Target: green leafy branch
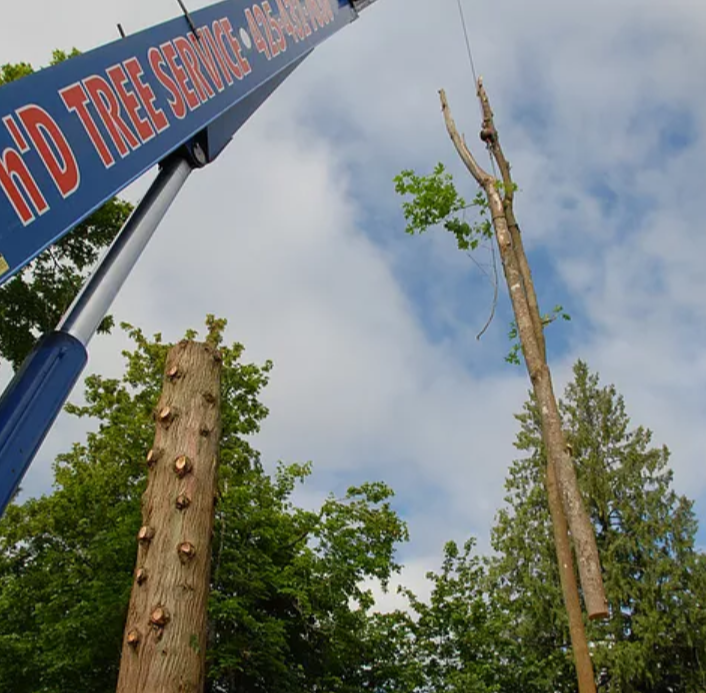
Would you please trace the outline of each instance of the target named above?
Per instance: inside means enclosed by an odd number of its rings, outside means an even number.
[[[509,354],[505,357],[505,361],[514,365],[520,365],[520,360],[519,356],[521,348],[516,322],[513,319],[508,336],[512,344]],[[561,305],[556,305],[550,314],[546,314],[542,316],[542,327],[544,328],[559,319],[570,321],[571,319],[570,315],[566,313]]]
[[[470,253],[479,247],[481,240],[493,240],[493,226],[488,216],[489,204],[481,188],[469,204],[458,192],[452,176],[442,163],[438,163],[431,174],[419,177],[413,170],[404,170],[394,178],[395,189],[398,194],[412,198],[402,203],[402,209],[407,225],[405,231],[411,235],[421,234],[434,227],[441,227],[454,236],[459,249],[467,253],[492,282],[492,278]],[[511,364],[520,365],[520,343],[516,324],[513,319],[510,326],[509,336],[512,346],[505,360]],[[542,323],[545,327],[560,318],[567,321],[572,318],[558,304],[550,313],[542,316]],[[479,219],[471,223],[466,220],[465,211],[472,208],[476,208]],[[492,320],[497,298],[497,278],[493,306],[490,317],[477,337],[483,334]],[[504,183],[498,180],[496,184],[500,193],[504,193]],[[513,193],[518,190],[517,184],[512,182]]]
[[[458,193],[451,174],[447,172],[443,164],[439,162],[429,176],[417,176],[413,170],[404,170],[394,178],[395,189],[398,194],[411,196],[412,200],[403,202],[402,209],[407,223],[406,232],[411,235],[420,234],[433,227],[440,225],[455,237],[459,249],[464,251],[475,250],[482,239],[492,239],[492,225],[487,217],[488,205],[481,189],[470,204]],[[481,219],[473,223],[466,222],[463,212],[472,207],[476,207]]]

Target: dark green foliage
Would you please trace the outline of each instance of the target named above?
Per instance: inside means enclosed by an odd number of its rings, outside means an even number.
[[[503,652],[506,648],[504,616],[488,598],[486,569],[483,561],[473,553],[475,540],[468,540],[461,551],[454,542],[448,542],[445,547],[441,572],[426,575],[433,585],[429,603],[422,602],[409,590],[404,591],[414,612],[414,623],[411,629],[415,637],[416,666],[423,683],[417,690],[432,692],[464,693],[468,691],[488,693],[510,689],[513,682],[512,669],[504,661]]]
[[[7,83],[11,82],[33,73],[33,68],[28,63],[20,63],[16,64],[7,64],[0,66],[0,87]]]
[[[614,693],[699,693],[706,688],[706,560],[693,546],[697,527],[691,502],[673,492],[666,448],[651,447],[651,434],[642,427],[631,430],[622,399],[613,387],[600,387],[598,378],[579,360],[561,407],[577,467],[578,479],[597,533],[611,615],[608,621],[586,624],[600,691]],[[410,605],[411,616],[397,614],[401,634],[390,640],[403,664],[395,674],[409,687],[382,689],[431,693],[539,693],[574,692],[576,688],[566,613],[563,604],[544,483],[546,468],[538,412],[532,398],[518,417],[521,427],[515,446],[527,456],[513,463],[506,483],[508,505],[499,512],[491,538],[496,554],[483,560],[473,554],[472,540],[462,550],[452,542],[446,545],[441,572],[429,574],[432,590],[428,603],[420,601],[410,590],[404,590]]]
[[[288,500],[295,483],[300,483],[309,473],[308,465],[281,468],[274,480],[267,478],[259,469],[249,469],[223,497],[219,506],[219,528],[216,534],[214,579],[211,614],[215,632],[211,672],[214,691],[288,691],[313,690],[350,692],[359,690],[370,675],[363,670],[369,626],[366,608],[373,602],[370,594],[359,586],[365,577],[377,577],[385,581],[396,567],[392,561],[395,542],[404,539],[407,533],[386,502],[391,493],[382,483],[350,489],[343,499],[329,498],[317,514],[294,508]],[[361,606],[350,606],[351,599]]]
[[[706,618],[702,607],[706,598],[706,563],[693,544],[697,526],[691,502],[673,491],[668,449],[651,447],[651,433],[642,427],[631,429],[622,398],[612,386],[600,387],[597,375],[591,374],[584,362],[579,361],[561,407],[577,470],[579,484],[596,531],[610,613],[608,621],[589,623],[586,629],[602,691],[629,693],[671,691],[689,693],[703,690],[706,685]],[[507,483],[507,507],[500,512],[493,533],[493,548],[500,554],[491,571],[494,579],[493,599],[511,616],[513,632],[521,644],[525,679],[518,684],[523,691],[573,691],[575,686],[569,653],[568,627],[563,609],[544,486],[545,461],[537,408],[531,400],[518,418],[522,426],[516,446],[529,454],[512,465]]]
[[[342,499],[328,498],[317,513],[294,507],[290,494],[310,473],[309,465],[280,466],[274,478],[267,475],[247,438],[257,432],[268,411],[258,400],[272,366],[241,363],[243,346],[221,347],[224,365],[220,489],[214,537],[209,639],[209,691],[303,691],[351,692],[370,689],[370,682],[394,675],[394,664],[375,663],[381,631],[390,621],[371,617],[365,612],[373,598],[360,584],[373,576],[385,582],[397,567],[394,561],[395,544],[407,538],[406,528],[390,507],[391,490],[379,482],[349,489]],[[152,414],[160,392],[165,359],[169,346],[158,336],[149,341],[140,330],[125,326],[137,347],[126,355],[127,366],[122,379],[87,378],[85,406],[68,406],[71,413],[99,421],[99,429],[57,459],[55,493],[11,508],[0,521],[0,692],[104,693],[115,689],[120,649],[136,554],[136,533],[140,525],[140,499],[146,484],[145,456],[155,434]],[[218,344],[224,323],[208,317],[209,339]]]
[[[40,335],[53,329],[85,281],[103,249],[109,245],[127,218],[133,207],[128,203],[115,198],[108,202],[56,244],[43,252],[23,270],[0,287],[0,358],[8,360],[15,369],[20,365]],[[32,67],[25,63],[0,66],[0,86],[33,73]],[[53,51],[52,65],[79,54],[75,49],[69,53]],[[108,316],[98,330],[105,333],[112,328],[112,319]]]

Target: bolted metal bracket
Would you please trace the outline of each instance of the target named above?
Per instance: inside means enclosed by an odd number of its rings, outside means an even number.
[[[377,0],[350,0],[351,5],[356,12],[359,12],[372,4]]]
[[[199,169],[205,167],[209,162],[206,146],[207,132],[203,131],[191,140],[183,145],[182,151],[185,155],[190,165],[195,169]]]

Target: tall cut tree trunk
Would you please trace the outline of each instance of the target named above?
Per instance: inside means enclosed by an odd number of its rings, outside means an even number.
[[[203,693],[205,682],[205,659],[207,643],[207,607],[209,588],[214,507],[217,490],[218,449],[220,436],[220,399],[221,359],[216,347],[184,340],[169,351],[163,390],[156,412],[156,431],[154,445],[147,455],[149,474],[147,489],[143,497],[143,524],[138,533],[138,555],[125,632],[117,691],[121,693]]]
[[[483,132],[492,154],[500,169],[504,185],[504,195],[502,205],[509,235],[508,244],[509,261],[515,260],[522,285],[520,300],[524,297],[530,319],[531,331],[528,325],[524,339],[520,333],[522,346],[534,337],[538,353],[530,362],[525,354],[527,367],[534,384],[533,370],[539,382],[535,387],[543,423],[543,432],[549,462],[554,466],[564,511],[573,537],[577,555],[579,572],[589,619],[605,618],[608,613],[595,534],[581,497],[573,464],[564,436],[559,412],[546,359],[546,350],[541,316],[531,275],[520,232],[513,210],[514,186],[510,173],[510,166],[502,150],[489,101],[481,80],[478,80],[478,94],[484,116]],[[541,401],[538,392],[545,394]]]
[[[486,194],[525,361],[541,416],[543,438],[548,460],[546,482],[563,596],[569,620],[571,640],[580,693],[595,693],[595,678],[588,648],[573,564],[569,534],[570,529],[575,545],[586,606],[590,618],[601,618],[608,615],[595,536],[581,497],[575,473],[563,433],[560,416],[547,363],[542,321],[530,272],[513,208],[514,185],[510,176],[510,167],[502,152],[485,90],[480,79],[477,86],[484,116],[481,138],[487,143],[502,172],[505,196],[501,198],[496,179],[479,166],[455,126],[444,91],[440,92],[442,108],[448,132],[463,162]]]

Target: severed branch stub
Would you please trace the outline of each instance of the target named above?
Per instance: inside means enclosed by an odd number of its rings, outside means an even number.
[[[175,409],[169,406],[164,406],[159,410],[157,418],[159,423],[166,429],[170,426],[176,417],[177,413]]]
[[[172,366],[167,372],[167,376],[168,380],[172,381],[178,378],[180,374],[180,372],[178,366]]]
[[[133,629],[128,633],[127,638],[127,643],[132,649],[136,648],[139,644],[141,639],[141,635],[137,629]]]
[[[191,472],[193,467],[191,460],[185,455],[180,455],[175,461],[174,466],[176,474],[181,478],[185,476]]]
[[[481,79],[476,83],[483,113],[483,128],[481,135],[502,173],[504,196],[500,194],[498,180],[480,166],[456,128],[444,90],[440,91],[441,105],[447,131],[461,159],[477,183],[483,188],[489,207],[527,370],[539,408],[548,467],[547,490],[555,536],[562,531],[561,541],[555,541],[565,603],[568,613],[580,693],[595,693],[595,682],[581,614],[577,588],[573,579],[573,563],[568,536],[569,530],[574,543],[584,597],[589,618],[602,618],[608,614],[595,535],[579,491],[575,471],[567,450],[558,408],[547,363],[542,324],[531,275],[513,209],[514,184],[510,175],[510,166],[502,151],[490,104]]]
[[[194,545],[189,542],[182,542],[178,547],[178,552],[180,560],[184,563],[188,562],[194,557],[196,553],[196,549]]]
[[[146,458],[147,466],[151,467],[159,460],[163,453],[162,448],[153,448],[149,450]]]
[[[149,544],[155,535],[155,529],[149,526],[142,526],[138,533],[138,541],[143,544]]]
[[[152,612],[150,616],[150,621],[153,626],[159,628],[163,628],[167,625],[170,620],[170,615],[167,609],[162,606],[157,606]]]
[[[189,507],[191,503],[191,498],[185,493],[180,493],[177,497],[175,504],[178,510],[182,511]]]

